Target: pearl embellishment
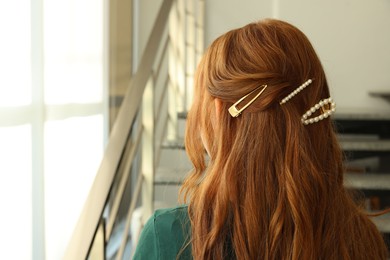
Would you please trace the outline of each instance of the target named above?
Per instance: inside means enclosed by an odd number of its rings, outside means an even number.
[[[303,116],[302,114],[301,122],[305,125],[316,123],[322,120],[327,118],[335,112],[336,105],[333,101],[331,97],[327,98],[320,101],[308,110],[306,112]],[[280,101],[280,105],[282,105],[286,103],[292,98],[305,88],[312,83],[312,79],[309,79],[300,86],[293,91],[287,96]],[[319,115],[315,117],[311,117],[317,110],[321,109],[322,107],[322,113]],[[328,108],[327,110],[325,109]]]
[[[319,102],[312,107],[302,116],[301,121],[304,125],[312,124],[313,123],[318,122],[326,118],[327,118],[334,113],[336,109],[336,105],[333,101],[331,97],[327,98],[329,99],[324,99]],[[323,111],[323,113],[318,116],[311,118],[309,118],[313,113],[319,109],[324,107],[324,106],[328,104],[330,105],[330,109],[328,110]]]
[[[280,105],[282,105],[289,101],[289,100],[305,88],[312,83],[312,79],[309,79],[300,86],[294,90],[294,91],[284,98],[282,100],[280,103]]]

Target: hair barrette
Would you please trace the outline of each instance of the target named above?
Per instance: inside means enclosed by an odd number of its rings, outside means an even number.
[[[312,79],[309,79],[297,88],[287,96],[281,100],[280,105],[282,105],[289,101],[292,98],[301,91],[305,88],[312,83]]]
[[[235,103],[228,109],[229,112],[232,117],[238,117],[242,112],[244,110],[256,100],[264,91],[267,87],[267,85],[262,85],[249,93],[240,99]],[[251,100],[245,105],[241,108],[239,110],[236,106],[240,103],[246,98],[252,94],[260,88],[262,88],[262,90]]]
[[[336,106],[335,102],[333,101],[331,97],[327,98],[329,99],[324,99],[319,102],[312,107],[302,116],[301,121],[302,123],[306,125],[318,122],[326,118],[327,118],[335,112]],[[312,114],[320,108],[321,108],[322,112],[319,116],[314,117],[310,117]],[[327,107],[327,109],[324,108]]]

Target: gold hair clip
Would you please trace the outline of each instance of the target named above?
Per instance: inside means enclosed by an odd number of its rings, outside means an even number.
[[[228,109],[229,112],[232,117],[238,117],[242,112],[244,110],[258,98],[263,92],[267,87],[267,85],[262,85],[249,93],[240,99],[235,103]],[[243,100],[256,91],[263,86],[263,89],[251,100],[244,106],[240,109],[239,110],[236,106],[243,101]]]

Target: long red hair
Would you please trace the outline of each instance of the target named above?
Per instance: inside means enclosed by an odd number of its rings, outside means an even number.
[[[327,82],[322,65],[307,37],[295,27],[285,22],[268,19],[229,32],[216,39],[206,52],[197,70],[193,105],[188,115],[185,144],[194,168],[181,189],[188,207],[192,233],[191,239],[192,253],[195,259],[224,259],[228,257],[243,259],[386,259],[387,250],[381,234],[363,210],[357,206],[343,185],[343,159],[330,118],[307,126],[301,123],[301,117],[308,109],[321,100],[330,96]],[[227,109],[239,99],[261,85],[269,85],[262,95],[237,118],[231,117]],[[281,100],[308,79],[313,79],[313,83],[283,105],[278,104]],[[223,110],[216,116],[214,99],[219,99]],[[205,155],[205,147],[209,154],[209,161]]]

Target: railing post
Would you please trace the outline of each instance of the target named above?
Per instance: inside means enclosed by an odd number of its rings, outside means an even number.
[[[185,45],[186,35],[186,16],[185,12],[186,0],[176,0],[175,3],[176,3],[177,25],[177,29],[178,29],[177,33],[176,44],[177,48],[176,53],[177,51],[176,61],[177,75],[176,73],[177,78],[176,103],[178,111],[185,111],[186,108],[185,103],[185,92],[186,82],[185,77],[186,71],[185,67],[186,63]]]
[[[195,39],[196,37],[196,45],[195,49],[196,55],[195,66],[199,63],[204,51],[204,18],[205,0],[197,0],[195,19],[196,34]]]
[[[185,109],[188,110],[192,102],[193,87],[193,83],[195,68],[195,47],[196,49],[195,42],[196,44],[195,37],[196,33],[195,22],[195,7],[196,9],[195,2],[197,0],[191,0],[186,2],[185,13],[185,17],[186,21],[185,26],[186,35],[185,44],[186,62],[185,67],[185,76],[186,80],[185,89]]]
[[[176,1],[175,1],[170,12],[168,28],[168,34],[169,39],[168,48],[168,56],[169,64],[168,71],[169,75],[168,90],[168,113],[167,136],[167,140],[175,140],[177,137],[177,109],[176,94],[178,87],[177,69],[178,51],[177,43],[178,27],[178,22],[177,5]]]
[[[186,72],[185,68],[186,64],[185,43],[186,35],[185,1],[183,0],[176,0],[173,4],[170,15],[169,24],[169,76],[170,80],[169,85],[169,119],[167,133],[167,140],[176,140],[178,136],[178,130],[177,113],[179,112],[186,111],[185,96],[185,87],[186,81],[185,76]]]
[[[188,111],[192,103],[193,87],[194,76],[196,67],[200,60],[203,55],[204,43],[204,0],[192,0],[187,2],[185,15],[186,21],[186,39],[185,43],[186,47],[185,54],[186,52],[186,69],[185,100],[185,109]]]
[[[143,219],[144,224],[154,211],[153,203],[154,197],[154,181],[155,167],[154,144],[154,133],[155,129],[154,110],[154,79],[152,75],[149,79],[144,92],[142,102],[142,122],[143,126],[142,143],[142,172],[144,179],[142,190]]]
[[[89,256],[89,259],[100,260],[104,260],[106,257],[106,253],[105,226],[105,222],[103,218],[100,221],[99,225],[92,244]]]
[[[183,112],[188,111],[192,103],[193,89],[193,83],[196,66],[203,54],[204,44],[204,0],[190,0],[186,1],[180,0],[175,1],[170,15],[169,30],[170,43],[169,50],[170,67],[169,65],[170,81],[170,85],[169,98],[170,102],[169,110],[170,122],[168,125],[168,140],[177,139],[177,112]]]

